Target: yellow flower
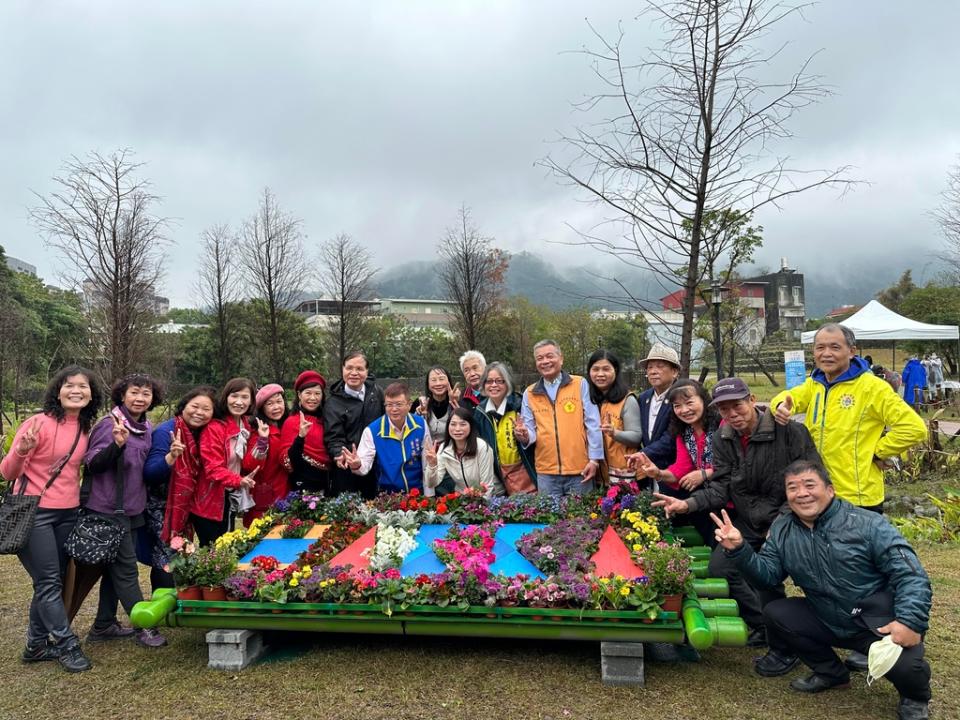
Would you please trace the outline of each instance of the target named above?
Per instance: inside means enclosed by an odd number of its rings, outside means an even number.
[[[591,519],[597,519],[598,517],[597,513],[591,513],[590,516]]]
[[[295,587],[299,585],[299,581],[296,577],[292,577],[289,582],[290,587]]]
[[[638,544],[633,544],[631,549],[635,552],[640,552],[642,549],[642,545]]]
[[[624,582],[625,579],[624,576],[618,574],[618,575],[615,576],[615,580],[618,582]]]
[[[620,595],[625,597],[629,595],[631,591],[629,587],[625,586],[620,589]]]
[[[603,577],[602,577],[598,579],[598,582],[604,585],[608,584],[610,582],[609,578]]]

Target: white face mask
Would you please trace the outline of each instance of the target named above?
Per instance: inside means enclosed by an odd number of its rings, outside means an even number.
[[[902,646],[895,644],[891,636],[887,635],[880,640],[872,643],[869,647],[867,684],[870,685],[875,680],[882,677],[896,664],[903,650]]]

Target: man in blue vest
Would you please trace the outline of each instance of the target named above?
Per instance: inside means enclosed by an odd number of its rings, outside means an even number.
[[[408,492],[414,489],[423,491],[423,452],[432,446],[432,439],[423,419],[408,412],[411,406],[409,387],[404,383],[393,383],[384,390],[384,402],[385,414],[368,425],[363,431],[359,445],[350,450],[344,448],[337,460],[338,467],[348,468],[357,475],[365,475],[371,469],[376,459],[378,471],[378,491],[383,492]]]

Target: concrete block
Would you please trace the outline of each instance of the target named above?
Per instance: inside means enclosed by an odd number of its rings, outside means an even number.
[[[631,686],[644,687],[644,660],[642,643],[601,642],[601,660],[602,682],[608,685]]]
[[[208,667],[212,669],[233,671],[243,669],[260,657],[266,650],[261,633],[249,630],[211,630],[205,635],[208,646]]]

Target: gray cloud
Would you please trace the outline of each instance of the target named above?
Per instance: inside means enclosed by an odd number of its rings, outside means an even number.
[[[169,266],[166,291],[176,304],[189,304],[196,239],[203,227],[219,221],[237,225],[255,209],[259,189],[268,184],[286,209],[302,218],[310,243],[347,231],[374,250],[384,265],[432,257],[434,244],[462,201],[472,206],[482,229],[511,251],[534,250],[561,264],[591,262],[585,251],[549,243],[573,237],[565,223],[588,228],[601,214],[535,166],[558,133],[586,120],[569,105],[597,88],[585,58],[570,52],[591,41],[584,17],[608,33],[622,17],[632,49],[656,42],[656,31],[643,19],[634,23],[635,2],[501,2],[370,2],[360,5],[306,2],[6,3],[0,9],[0,81],[5,105],[0,120],[0,241],[9,253],[35,263],[51,277],[58,259],[40,246],[26,216],[32,190],[49,192],[51,176],[68,155],[128,146],[135,149],[163,202],[160,212],[177,220],[169,233],[178,262]],[[862,252],[927,253],[940,242],[927,215],[960,148],[960,100],[953,89],[959,60],[955,35],[960,6],[947,0],[925,3],[923,15],[907,4],[859,1],[823,3],[771,35],[770,44],[791,43],[768,71],[779,77],[809,53],[821,50],[812,67],[836,88],[836,96],[800,113],[793,126],[797,136],[780,149],[803,167],[857,166],[856,175],[873,183],[840,200],[828,190],[804,196],[758,218],[767,230],[761,260],[773,264],[783,254],[802,267],[829,263],[841,270]]]

